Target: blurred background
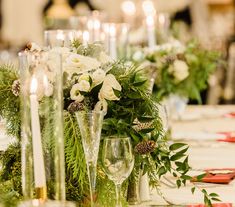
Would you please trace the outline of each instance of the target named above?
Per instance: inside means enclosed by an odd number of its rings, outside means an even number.
[[[131,44],[141,43],[142,25],[142,18],[146,13],[153,12],[147,4],[144,6],[143,0],[18,0],[0,0],[0,62],[5,63],[17,59],[17,52],[24,48],[27,43],[32,41],[43,45],[43,31],[50,29],[77,29],[82,26],[82,18],[85,17],[95,10],[99,10],[99,18],[106,22],[123,22],[131,24],[130,36],[129,39]],[[161,44],[175,38],[184,43],[193,38],[197,38],[203,47],[210,49],[221,51],[227,63],[226,67],[220,70],[210,78],[210,86],[204,97],[204,103],[209,104],[235,103],[235,0],[152,0],[154,7],[154,11],[158,16],[159,35],[157,44]]]

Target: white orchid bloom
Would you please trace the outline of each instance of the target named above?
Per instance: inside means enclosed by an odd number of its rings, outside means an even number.
[[[119,99],[115,94],[113,89],[120,91],[121,91],[122,88],[118,81],[116,79],[114,75],[110,74],[108,74],[104,79],[103,84],[99,93],[99,99],[102,100],[104,99],[109,100],[119,100]]]
[[[81,94],[79,89],[79,85],[78,84],[74,84],[76,85],[73,85],[71,91],[70,90],[70,95],[71,99],[77,101],[78,102],[82,102],[84,100],[84,96],[82,95]]]

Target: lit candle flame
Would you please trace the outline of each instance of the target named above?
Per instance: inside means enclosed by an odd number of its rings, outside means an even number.
[[[156,10],[155,10],[153,2],[150,0],[145,0],[142,5],[142,6],[145,16],[151,15],[155,15],[156,14]]]
[[[82,35],[84,45],[85,43],[86,45],[89,41],[90,37],[90,35],[88,31],[84,31]]]
[[[36,94],[38,86],[38,83],[36,78],[34,77],[32,77],[30,89],[30,93],[32,94]]]
[[[101,24],[99,20],[97,19],[95,19],[93,23],[93,26],[95,30],[99,30],[101,26]]]
[[[59,30],[56,36],[57,41],[58,40],[62,40],[63,41],[65,37],[64,36],[63,32]]]
[[[114,24],[110,24],[109,31],[110,37],[115,37],[116,35],[116,28]]]
[[[123,2],[121,6],[122,11],[126,14],[131,15],[135,15],[136,11],[136,7],[134,3],[135,2],[129,1],[131,0],[127,0]]]
[[[154,27],[154,17],[152,16],[148,16],[147,15],[146,20],[147,27]]]
[[[158,19],[160,24],[163,25],[165,24],[166,20],[165,16],[163,14],[159,14],[159,15]]]

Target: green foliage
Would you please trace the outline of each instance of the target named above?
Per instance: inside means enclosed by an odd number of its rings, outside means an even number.
[[[2,168],[0,172],[0,203],[2,203],[7,207],[11,207],[16,206],[17,202],[21,199],[22,195],[21,184],[21,149],[19,144],[13,144],[9,146],[7,150],[0,155],[0,163],[2,164]]]
[[[130,67],[121,62],[117,62],[105,66],[105,71],[110,74],[113,74],[122,87],[122,91],[114,91],[120,99],[115,101],[107,101],[108,105],[108,110],[103,123],[102,136],[104,138],[111,135],[125,135],[130,137],[133,147],[142,141],[153,140],[156,144],[156,149],[144,155],[135,154],[135,164],[133,173],[131,177],[136,177],[136,173],[142,171],[148,174],[150,181],[150,185],[154,187],[159,187],[158,180],[168,172],[173,174],[177,179],[176,183],[178,187],[185,184],[190,178],[187,174],[189,169],[187,152],[188,146],[182,143],[168,145],[167,139],[163,135],[162,126],[162,122],[160,118],[157,105],[148,91],[148,85],[145,75],[135,66]],[[64,127],[65,149],[66,183],[66,194],[68,200],[77,201],[85,206],[88,199],[89,189],[86,165],[79,128],[74,114],[68,111],[68,107],[72,101],[70,97],[70,91],[72,83],[65,85],[64,92]],[[20,132],[19,98],[12,93],[12,83],[17,79],[18,75],[11,66],[2,66],[0,72],[0,116],[6,119],[8,126],[8,133],[19,138]],[[10,182],[7,192],[18,192],[20,196],[20,139],[18,139],[17,145],[11,147],[2,155],[3,169],[0,177],[5,183]],[[98,171],[97,186],[99,193],[97,199],[101,206],[114,206],[114,199],[115,195],[113,185],[104,174],[101,163],[98,163]],[[49,149],[54,146],[53,139],[53,128],[47,128],[47,124],[55,121],[52,117],[47,115],[55,112],[49,98],[44,98],[40,103],[40,112],[43,136],[48,137],[44,141],[43,145]],[[100,44],[93,44],[85,48],[78,42],[74,42],[74,47],[78,54],[87,55],[91,57],[97,57],[102,50]],[[83,103],[91,109],[98,100],[98,93],[101,86],[100,84],[89,92]],[[204,87],[203,83],[198,83],[198,86]],[[123,196],[126,193],[124,185]],[[192,57],[190,60],[195,64]],[[208,194],[208,198],[213,197]]]
[[[144,60],[140,60],[140,63],[146,64],[147,60],[151,65],[155,65],[157,74],[156,81],[155,79],[154,93],[158,101],[172,94],[176,94],[192,99],[196,100],[201,104],[201,99],[200,92],[206,89],[208,85],[208,80],[210,76],[216,69],[218,64],[222,64],[223,62],[221,56],[219,52],[211,51],[206,50],[200,47],[196,41],[192,41],[187,44],[185,49],[178,51],[177,48],[172,47],[170,50],[166,49],[161,49],[145,54]],[[188,76],[182,79],[177,79],[173,73],[180,73],[183,71],[175,71],[174,64],[175,60],[179,60],[185,62],[188,67]]]
[[[16,70],[13,65],[3,65],[1,66],[0,67],[0,117],[4,118],[6,121],[6,128],[8,135],[10,135],[15,137],[19,139],[20,137],[20,102],[19,98],[15,96],[12,92],[12,86],[14,81],[18,79],[18,74]]]
[[[66,172],[66,181],[67,185],[66,194],[68,199],[71,200],[79,201],[84,193],[88,191],[89,188],[88,181],[85,158],[83,151],[79,129],[77,122],[75,118],[71,113],[65,112],[64,115],[64,128],[65,146],[65,150]]]

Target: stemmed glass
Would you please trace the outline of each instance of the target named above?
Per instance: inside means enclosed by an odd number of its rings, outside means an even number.
[[[91,206],[93,207],[94,205],[94,199],[93,197],[96,191],[95,192],[96,182],[96,171],[98,154],[99,148],[102,125],[104,115],[103,111],[78,111],[80,112],[76,112],[76,116],[80,130],[85,157],[87,166],[88,176],[90,187]]]
[[[116,189],[116,207],[121,207],[121,185],[125,179],[129,177],[133,168],[134,164],[134,156],[132,152],[132,148],[130,140],[130,138],[126,137],[112,137],[104,139],[104,140],[102,152],[102,160],[103,168],[109,179],[113,181],[115,185]]]

